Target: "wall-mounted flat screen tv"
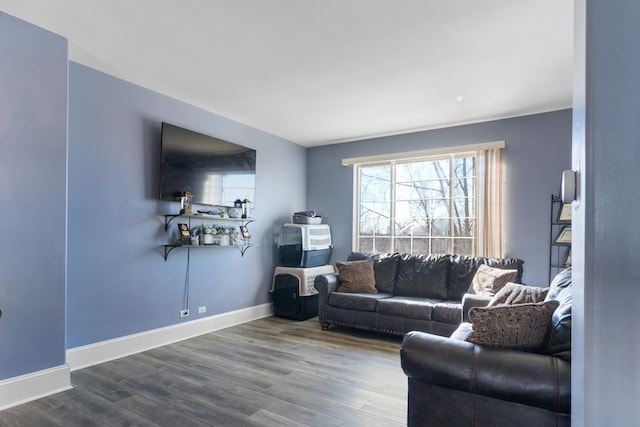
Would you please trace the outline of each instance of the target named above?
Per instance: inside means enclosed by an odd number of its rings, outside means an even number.
[[[193,195],[193,203],[215,206],[232,206],[237,199],[255,201],[256,150],[163,122],[162,124],[161,151],[160,200],[176,201],[188,189]]]

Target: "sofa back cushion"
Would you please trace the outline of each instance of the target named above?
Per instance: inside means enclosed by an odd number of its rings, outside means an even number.
[[[431,255],[409,254],[402,254],[399,258],[399,263],[396,281],[393,294],[401,296],[405,296],[435,298],[446,300],[448,296],[448,292],[447,279],[449,275],[450,259],[450,255]]]
[[[571,268],[567,268],[556,275],[550,284],[549,291],[545,300],[555,300],[559,301],[559,305],[552,315],[552,325],[549,337],[544,353],[558,357],[568,361],[571,361],[571,317],[572,295],[572,283]]]
[[[374,261],[374,266],[375,286],[380,293],[394,293],[394,290],[400,257],[400,254],[396,253],[388,254],[383,254],[363,252],[351,252],[348,256],[347,261],[357,261],[370,259]]]
[[[483,264],[492,267],[504,269],[513,269],[518,270],[515,278],[509,281],[516,283],[521,283],[522,279],[524,261],[514,258],[500,258],[474,257],[462,255],[451,255],[451,267],[449,271],[448,281],[449,285],[447,298],[451,300],[462,300],[462,298],[469,288],[479,266]]]

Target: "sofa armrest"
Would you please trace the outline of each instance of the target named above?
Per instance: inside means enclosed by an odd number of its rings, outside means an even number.
[[[325,322],[325,308],[328,303],[329,295],[337,289],[340,283],[338,276],[338,273],[328,273],[316,276],[314,280],[314,286],[318,292],[318,313],[320,322]]]
[[[569,362],[552,356],[483,346],[463,341],[415,331],[405,334],[401,348],[401,365],[406,375],[410,378],[428,384],[536,407],[563,413],[570,413],[571,393],[571,366]]]
[[[470,322],[468,315],[469,309],[473,307],[483,307],[487,306],[492,297],[483,296],[474,294],[467,293],[463,295],[462,304],[462,322]]]

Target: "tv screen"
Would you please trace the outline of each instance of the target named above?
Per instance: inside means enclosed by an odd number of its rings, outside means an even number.
[[[193,195],[193,203],[216,206],[232,206],[237,199],[255,201],[255,184],[256,150],[162,122],[161,151],[160,199],[174,201],[179,200],[180,195],[188,189]]]

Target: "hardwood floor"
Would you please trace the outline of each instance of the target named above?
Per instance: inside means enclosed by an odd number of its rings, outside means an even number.
[[[406,425],[407,380],[400,367],[399,350],[401,338],[342,328],[321,331],[317,318],[301,321],[270,317],[229,328],[92,367],[72,372],[71,379],[74,389],[0,412],[0,426],[297,426],[389,427]]]

